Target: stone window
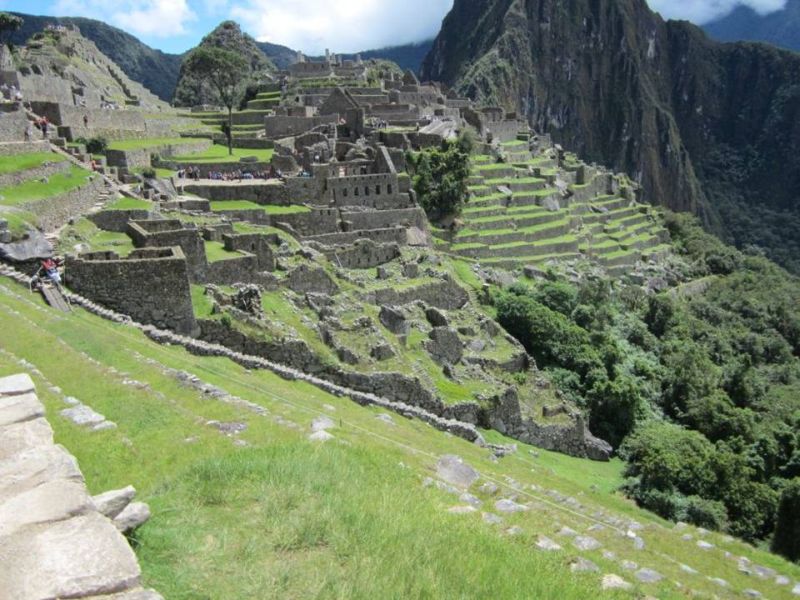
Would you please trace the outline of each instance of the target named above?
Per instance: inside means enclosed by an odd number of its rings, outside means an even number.
[[[364,194],[365,196],[369,196],[370,194],[369,186],[365,185],[364,188]]]
[[[354,189],[354,196],[359,196],[359,190],[358,186],[355,186]]]
[[[387,184],[387,194],[391,195],[393,193],[392,189],[392,185],[391,184]]]
[[[348,194],[348,192],[347,188],[342,188],[342,196],[346,198]]]
[[[381,188],[380,184],[379,184],[375,186],[375,193],[376,195],[380,195],[381,193]]]

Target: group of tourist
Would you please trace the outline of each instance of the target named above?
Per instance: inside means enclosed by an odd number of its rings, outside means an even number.
[[[191,179],[197,181],[201,178],[199,167],[194,166],[190,166],[186,168],[182,168],[177,171],[177,175],[178,179]]]
[[[272,166],[269,170],[249,171],[236,170],[226,172],[214,170],[209,171],[206,178],[211,180],[220,181],[262,180],[277,179],[283,180],[284,178],[282,171]],[[202,178],[199,167],[195,166],[178,169],[176,177],[180,180],[188,179],[198,181]]]
[[[37,120],[34,123],[37,130],[41,131],[43,139],[47,139],[50,125],[49,121],[46,116],[35,119]],[[31,123],[28,123],[24,131],[24,137],[25,141],[31,141],[33,137],[33,133]]]

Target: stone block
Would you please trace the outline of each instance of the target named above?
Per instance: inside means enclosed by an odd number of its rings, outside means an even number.
[[[83,483],[79,481],[61,480],[53,480],[14,496],[0,504],[0,538],[16,533],[28,526],[45,523],[61,521],[93,510],[93,506]]]
[[[72,598],[121,592],[138,586],[140,571],[134,554],[127,542],[108,519],[95,512],[55,523],[40,526],[3,538],[0,542],[0,588],[8,600],[29,600],[51,598]]]
[[[40,448],[30,448],[0,461],[0,503],[14,495],[20,494],[53,479],[70,480],[83,483],[83,477],[73,456],[60,446],[48,446]]]
[[[134,499],[136,491],[132,485],[121,489],[109,491],[92,497],[94,503],[97,510],[105,516],[112,519],[122,512]]]
[[[8,458],[19,452],[53,443],[53,433],[51,428],[44,418],[37,418],[32,420],[5,426],[0,429],[0,438],[3,442],[0,446],[0,461]]]
[[[44,407],[33,392],[25,394],[12,396],[4,398],[0,398],[0,426],[27,421],[36,418],[44,416]]]
[[[26,373],[22,373],[0,378],[0,396],[27,394],[35,391],[35,386],[30,376]]]

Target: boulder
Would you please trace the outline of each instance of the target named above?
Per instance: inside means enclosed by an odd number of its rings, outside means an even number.
[[[8,598],[75,598],[116,593],[139,586],[140,571],[134,553],[125,539],[108,519],[95,512],[50,524],[45,527],[31,529],[6,537],[0,545],[0,588]]]
[[[145,523],[150,517],[150,510],[147,504],[140,502],[131,502],[113,519],[114,525],[123,533],[131,531]]]
[[[390,359],[395,356],[395,352],[390,345],[384,343],[376,346],[371,349],[370,354],[372,358],[378,361],[382,361]]]
[[[596,550],[602,547],[601,543],[597,540],[589,536],[576,536],[572,542],[575,547],[579,550],[584,551],[589,551]]]
[[[616,574],[607,574],[602,577],[601,588],[604,590],[614,590],[612,589],[630,590],[633,586]]]
[[[570,562],[570,571],[574,573],[583,572],[599,572],[599,568],[596,564],[589,560],[581,557],[579,557]]]
[[[26,526],[60,521],[92,511],[93,506],[82,481],[56,479],[48,482],[11,497],[5,502],[0,505],[0,537],[14,534]]]
[[[311,424],[311,428],[312,432],[326,431],[335,427],[335,422],[330,418],[326,416],[321,416],[314,419]]]
[[[535,544],[538,549],[545,551],[558,551],[562,549],[562,547],[551,539],[545,536],[540,536]]]
[[[380,307],[379,320],[389,331],[398,335],[407,335],[409,327],[405,314],[400,310],[396,308],[384,305]]]
[[[445,482],[461,488],[469,488],[478,478],[480,474],[460,457],[455,455],[444,455],[437,461],[436,468],[438,477]]]
[[[39,260],[53,256],[53,246],[40,231],[30,229],[22,240],[16,242],[4,243],[0,243],[0,259],[12,262],[21,262]]]
[[[457,333],[454,329],[447,327],[435,327],[429,334],[430,341],[426,342],[425,347],[434,360],[441,364],[454,364],[459,362],[463,355],[463,348],[461,340]]]
[[[642,568],[634,573],[636,579],[644,583],[655,583],[662,580],[663,576],[658,572],[648,568]]]
[[[529,507],[518,503],[510,499],[501,499],[495,502],[495,509],[499,512],[503,513],[507,513],[524,512],[529,510]]]
[[[308,437],[309,440],[315,442],[326,442],[334,439],[334,436],[325,430],[321,430],[313,433]]]
[[[136,492],[134,487],[130,485],[124,488],[105,492],[92,497],[94,503],[97,510],[105,516],[112,519],[121,513],[134,499]]]
[[[27,393],[25,394],[0,398],[0,427],[6,425],[30,420],[44,416],[45,412],[43,406],[34,393]]]
[[[447,327],[449,324],[448,320],[446,316],[443,312],[438,309],[434,307],[430,307],[425,310],[425,315],[427,319],[431,326],[436,327]]]
[[[92,426],[97,425],[105,421],[105,417],[84,404],[80,404],[71,408],[60,411],[60,415],[68,419],[77,425],[82,426]]]
[[[0,378],[0,396],[11,396],[31,393],[35,390],[35,386],[30,376],[26,373],[22,373]]]

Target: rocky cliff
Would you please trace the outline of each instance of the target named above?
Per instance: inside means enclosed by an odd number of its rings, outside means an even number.
[[[472,97],[493,102],[522,114],[537,128],[587,158],[626,171],[643,184],[649,199],[675,209],[695,211],[719,231],[735,232],[738,241],[744,244],[747,228],[727,226],[744,211],[756,222],[762,209],[796,219],[800,173],[800,85],[800,55],[759,44],[722,44],[709,40],[700,29],[686,22],[664,21],[641,0],[573,0],[567,3],[548,0],[457,0],[422,67],[423,78],[441,80]],[[770,251],[784,250],[792,235],[789,230],[757,240]]]

